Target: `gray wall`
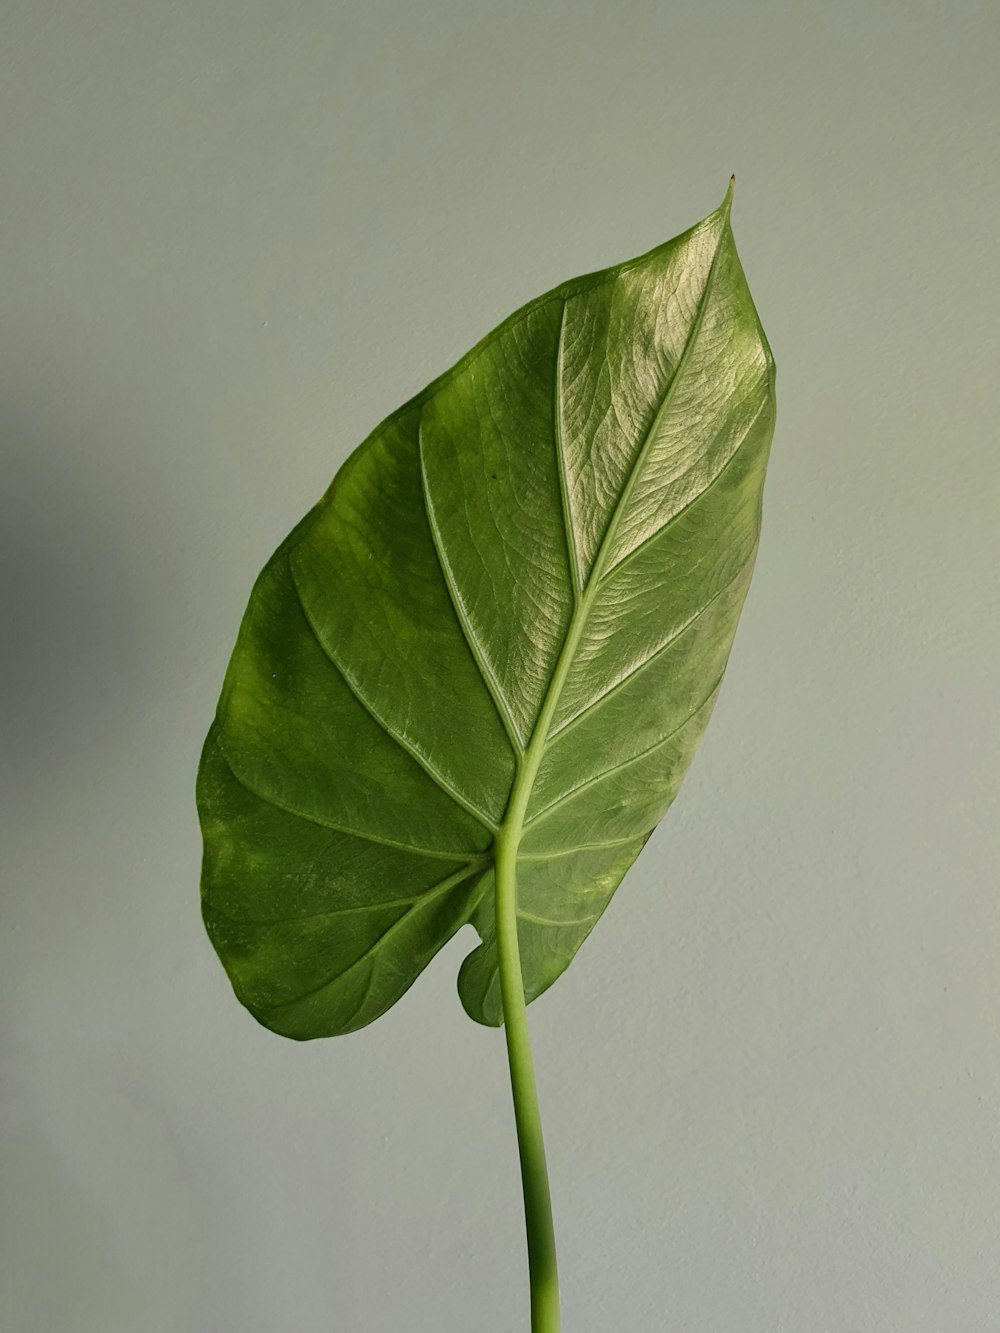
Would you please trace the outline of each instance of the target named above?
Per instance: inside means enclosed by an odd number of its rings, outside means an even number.
[[[1000,20],[984,3],[397,4],[6,0],[0,76],[3,127],[2,308],[4,880],[0,1014],[4,1052],[3,1291],[0,1324],[7,1333],[389,1333],[418,1329],[510,1333],[527,1328],[519,1187],[501,1037],[467,1021],[453,992],[465,931],[388,1017],[351,1038],[297,1046],[260,1029],[236,1002],[199,922],[194,772],[241,613],[258,567],[369,429],[519,304],[569,276],[630,257],[713,210],[736,171],[736,238],[778,362],[779,422],[767,483],[763,546],[720,702],[682,794],[569,974],[531,1010],[558,1221],[566,1332],[967,1333],[1000,1327],[1000,991],[998,707],[997,133]]]

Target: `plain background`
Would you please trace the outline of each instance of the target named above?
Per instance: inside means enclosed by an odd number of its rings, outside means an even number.
[[[555,1199],[566,1333],[973,1333],[1000,1328],[1000,778],[997,393],[999,16],[993,3],[387,4],[6,0],[0,61],[2,298],[3,961],[0,982],[4,1099],[2,1329],[11,1333],[515,1333],[528,1327],[519,1185],[501,1035],[469,1023],[453,992],[464,930],[391,1014],[354,1037],[299,1045],[265,1032],[237,1004],[200,924],[194,772],[240,617],[258,568],[367,432],[517,306],[564,279],[639,254],[715,209],[735,171],[734,232],[778,365],[779,417],[765,497],[763,544],[720,702],[682,793],[572,969],[531,1011]]]

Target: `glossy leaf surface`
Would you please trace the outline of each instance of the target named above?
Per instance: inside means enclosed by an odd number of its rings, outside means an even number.
[[[202,759],[198,797],[204,835],[203,908],[206,926],[240,999],[265,1026],[299,1040],[351,1031],[375,1019],[400,997],[442,945],[470,920],[482,939],[460,969],[459,991],[468,1014],[487,1025],[501,1022],[494,927],[493,848],[517,782],[526,797],[518,824],[517,911],[524,988],[531,1001],[565,970],[676,793],[716,700],[757,551],[763,481],[774,421],[774,367],[734,248],[728,200],[691,230],[634,261],[565,284],[518,311],[443,376],[381,424],[343,465],[325,496],[272,557],[254,587]]]

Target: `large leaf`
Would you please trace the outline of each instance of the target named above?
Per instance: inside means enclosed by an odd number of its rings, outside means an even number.
[[[487,1025],[501,1022],[494,920],[494,839],[502,824],[516,824],[518,936],[526,997],[535,999],[565,970],[678,789],[716,699],[756,554],[764,475],[774,420],[774,367],[733,245],[728,197],[722,207],[690,230],[634,261],[567,283],[517,311],[448,372],[383,422],[343,465],[325,496],[271,558],[253,589],[203,756],[198,794],[205,841],[203,904],[205,923],[240,999],[263,1025],[299,1040],[347,1032],[371,1022],[397,1000],[446,941],[471,920],[482,940],[460,968],[459,991],[468,1014]]]

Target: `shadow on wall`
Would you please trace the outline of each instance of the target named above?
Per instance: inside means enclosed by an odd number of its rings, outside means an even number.
[[[120,551],[114,516],[101,502],[102,479],[87,440],[75,441],[73,450],[9,408],[0,407],[0,444],[5,462],[0,508],[0,746],[4,758],[0,786],[5,811],[13,823],[28,810],[38,810],[50,785],[80,777],[91,757],[96,763],[110,735],[124,725],[137,674],[133,609],[130,603],[126,563]]]

